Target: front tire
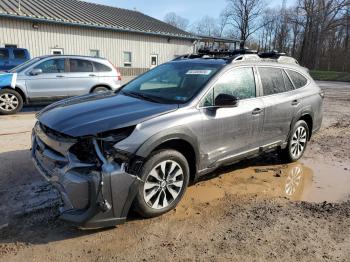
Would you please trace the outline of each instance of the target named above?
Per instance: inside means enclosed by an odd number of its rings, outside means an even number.
[[[141,181],[135,201],[135,211],[139,213],[142,216],[147,218],[161,215],[175,208],[176,206],[182,198],[187,188],[189,181],[189,166],[185,157],[177,151],[173,150],[161,150],[153,153],[144,164],[141,173]]]
[[[18,112],[22,109],[23,105],[23,100],[21,96],[17,91],[9,89],[3,89],[1,90],[0,91],[0,114],[5,115],[9,115],[14,114]]]
[[[99,87],[95,87],[92,92],[94,93],[98,93],[107,92],[111,90],[106,87],[102,86],[97,86]]]
[[[300,120],[295,123],[295,124],[289,137],[288,142],[286,148],[282,150],[282,158],[288,162],[295,162],[301,158],[305,152],[309,136],[309,129],[307,124],[304,120]]]

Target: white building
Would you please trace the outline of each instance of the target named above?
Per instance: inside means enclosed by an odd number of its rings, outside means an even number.
[[[177,56],[192,52],[194,48],[194,43],[197,38],[189,33],[162,22],[139,12],[75,0],[0,0],[0,47],[12,46],[29,49],[32,57],[51,54],[66,54],[100,56],[108,59],[119,68],[124,76],[139,74],[158,64],[171,60]]]

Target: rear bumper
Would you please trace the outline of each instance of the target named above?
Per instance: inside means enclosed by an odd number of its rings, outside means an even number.
[[[57,148],[57,141],[43,132],[38,124],[33,128],[32,141],[32,158],[35,165],[38,170],[45,179],[53,184],[60,194],[62,202],[60,209],[61,219],[75,225],[87,228],[94,228],[114,226],[125,221],[138,187],[139,179],[135,176],[127,173],[124,168],[124,165],[121,166],[115,163],[106,163],[97,171],[96,166],[81,162],[65,148],[69,149],[69,144],[62,142],[59,144],[61,148]],[[62,150],[66,154],[59,154]]]

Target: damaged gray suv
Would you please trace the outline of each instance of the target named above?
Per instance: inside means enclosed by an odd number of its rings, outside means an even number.
[[[264,152],[276,150],[288,161],[296,161],[302,156],[310,137],[321,127],[323,94],[305,69],[298,65],[294,59],[280,54],[241,54],[237,51],[232,53],[210,53],[184,56],[165,64],[161,65],[130,82],[116,92],[99,93],[67,99],[51,105],[39,112],[32,136],[32,157],[37,168],[44,177],[55,185],[62,197],[61,218],[77,225],[89,228],[112,226],[124,222],[131,207],[144,217],[158,216],[174,208],[181,199],[190,183],[221,166],[228,165],[243,159],[256,156]]]

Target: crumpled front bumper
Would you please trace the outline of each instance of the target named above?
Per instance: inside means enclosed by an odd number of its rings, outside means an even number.
[[[61,214],[60,218],[66,221],[85,228],[93,228],[113,226],[121,223],[125,221],[140,181],[137,177],[126,172],[123,164],[111,163],[104,163],[101,168],[95,168],[97,166],[79,161],[77,157],[68,150],[76,142],[73,140],[65,140],[44,132],[38,122],[33,129],[32,138],[32,158],[36,167],[45,179],[53,184],[60,193],[62,201]],[[101,208],[101,203],[108,203],[108,208]]]

